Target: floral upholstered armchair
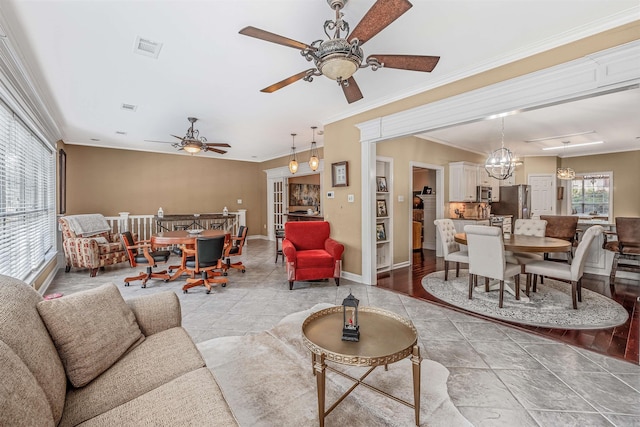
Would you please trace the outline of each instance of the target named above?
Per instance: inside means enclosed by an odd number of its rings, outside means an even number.
[[[59,222],[62,234],[66,265],[65,272],[69,272],[72,267],[90,269],[90,277],[95,277],[99,268],[122,262],[128,262],[128,255],[122,244],[119,233],[112,233],[109,225],[104,217],[99,214],[89,214],[85,215],[72,215],[59,218]]]

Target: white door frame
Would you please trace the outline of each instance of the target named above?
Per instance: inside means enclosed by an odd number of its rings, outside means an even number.
[[[413,185],[413,168],[415,167],[433,170],[436,170],[436,182],[435,186],[436,204],[436,219],[444,218],[444,166],[412,161],[410,161],[409,168],[409,194],[412,194],[414,186]],[[411,256],[413,249],[412,241],[413,237],[412,230],[413,232],[411,225],[409,228],[409,263],[412,264],[413,257]],[[436,256],[442,256],[442,250],[438,244],[436,244]],[[413,217],[410,209],[409,211],[409,220],[408,224],[412,224]]]

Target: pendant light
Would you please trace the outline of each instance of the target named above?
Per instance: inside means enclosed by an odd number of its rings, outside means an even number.
[[[502,117],[502,127],[501,148],[492,152],[487,159],[485,163],[485,169],[489,175],[489,176],[499,180],[505,180],[511,177],[515,168],[514,155],[510,150],[504,147],[504,117]]]
[[[557,168],[557,178],[561,180],[571,180],[575,178],[575,172],[572,168],[566,167],[568,168]],[[570,141],[566,140],[568,141],[562,141],[563,145],[564,143],[563,154],[567,153],[566,152],[566,148]]]
[[[315,130],[317,129],[316,125],[311,127],[313,134],[311,145],[309,163],[310,168],[312,171],[316,171],[319,167],[319,163],[318,152],[315,140]]]
[[[289,164],[288,166],[291,173],[294,174],[297,172],[298,168],[298,163],[296,159],[295,144],[295,138],[296,134],[292,132],[292,139],[293,141],[291,153],[289,159]]]

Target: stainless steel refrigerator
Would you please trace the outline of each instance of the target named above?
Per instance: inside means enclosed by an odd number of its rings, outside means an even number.
[[[512,233],[516,218],[517,219],[529,219],[531,214],[531,190],[529,185],[514,185],[510,186],[500,186],[500,201],[491,204],[491,213],[497,215],[512,215]]]

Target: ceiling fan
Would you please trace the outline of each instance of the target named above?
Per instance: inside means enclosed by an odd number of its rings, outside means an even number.
[[[221,154],[228,152],[214,147],[232,147],[226,143],[208,143],[206,137],[199,137],[199,131],[194,128],[194,124],[198,119],[194,117],[188,117],[188,120],[191,124],[183,138],[175,135],[170,135],[180,140],[180,142],[171,143],[173,147],[179,150],[185,150],[191,154],[195,154],[201,151],[205,152],[208,151],[212,151]],[[158,141],[146,140],[150,142],[154,142],[169,143],[164,141]]]
[[[364,98],[353,76],[359,68],[371,67],[374,71],[383,67],[427,72],[431,72],[439,62],[440,56],[400,55],[389,55],[375,54],[368,56],[365,61],[361,46],[376,35],[413,6],[408,0],[377,0],[351,33],[349,25],[344,19],[341,10],[349,0],[327,0],[328,5],[335,11],[335,20],[327,20],[324,24],[324,31],[328,38],[327,40],[316,40],[310,45],[250,26],[243,28],[239,33],[248,36],[298,49],[303,57],[309,61],[314,61],[316,68],[311,68],[294,75],[261,90],[261,92],[271,93],[301,79],[309,82],[313,81],[313,77],[323,75],[337,82],[342,88],[349,104]],[[328,33],[333,30],[333,36]]]

